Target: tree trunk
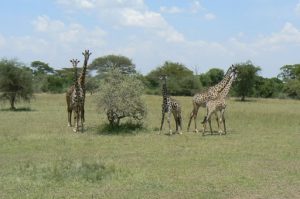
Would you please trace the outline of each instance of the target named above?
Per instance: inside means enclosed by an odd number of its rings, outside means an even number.
[[[11,108],[9,109],[13,110],[16,110],[15,103],[16,97],[14,94],[12,97],[11,95],[10,102]]]
[[[241,101],[245,101],[245,95],[242,95]]]

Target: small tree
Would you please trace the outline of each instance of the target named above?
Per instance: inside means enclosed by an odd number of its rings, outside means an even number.
[[[146,109],[141,97],[143,89],[143,85],[141,81],[134,75],[124,75],[119,69],[115,69],[108,72],[104,79],[100,82],[100,94],[98,100],[98,107],[104,110],[107,116],[107,118],[111,126],[119,126],[121,119],[128,117],[137,120],[141,120],[145,117],[146,113]]]
[[[0,100],[5,101],[9,101],[12,110],[16,110],[15,103],[21,100],[30,101],[33,95],[32,82],[32,76],[30,71],[25,66],[25,65],[15,60],[10,60],[2,59],[0,62]]]
[[[260,68],[253,65],[251,61],[248,61],[244,63],[237,64],[238,68],[238,74],[236,82],[234,88],[237,95],[241,97],[241,101],[245,101],[245,97],[251,95],[254,91],[255,81],[257,76],[257,72],[261,69]]]

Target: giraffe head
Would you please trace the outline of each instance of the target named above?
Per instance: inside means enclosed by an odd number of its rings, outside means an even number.
[[[88,50],[84,50],[86,51],[82,52],[82,56],[83,55],[85,60],[88,60],[90,55],[93,54]]]
[[[232,65],[232,71],[230,75],[230,81],[229,81],[232,85],[232,81],[233,83],[237,77],[238,73],[238,70],[236,65]]]
[[[231,73],[237,70],[237,66],[232,64],[228,69],[225,74],[224,76],[230,75]]]
[[[162,75],[158,78],[161,80],[166,81],[168,79],[167,75]]]
[[[232,68],[231,71],[232,69],[230,76],[234,78],[235,80],[238,74],[238,69],[236,65],[232,65],[231,68]]]
[[[76,68],[78,64],[80,61],[77,59],[71,59],[70,62],[71,62],[73,67]]]

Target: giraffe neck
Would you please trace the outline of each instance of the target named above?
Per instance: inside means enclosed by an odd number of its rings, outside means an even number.
[[[167,88],[166,82],[164,82],[162,86],[162,90],[163,100],[163,107],[166,108],[167,108],[168,103],[169,99],[168,91]]]
[[[233,82],[235,78],[234,75],[233,75],[228,82],[224,88],[219,95],[219,97],[224,99],[225,97],[226,99],[226,95],[227,96],[229,92]]]
[[[219,83],[212,87],[213,88],[217,91],[215,92],[221,92],[227,84],[230,79],[230,75],[231,73],[227,71],[224,77]]]
[[[79,78],[79,82],[83,88],[85,85],[85,80],[87,65],[87,61],[89,60],[85,59],[84,62],[83,68],[81,74]]]
[[[74,84],[75,88],[76,96],[78,96],[79,88],[79,84],[77,80],[78,76],[78,72],[77,67],[74,67]]]

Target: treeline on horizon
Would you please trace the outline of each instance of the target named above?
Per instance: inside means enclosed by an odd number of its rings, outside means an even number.
[[[109,55],[96,58],[87,66],[89,72],[86,78],[86,91],[92,94],[98,90],[101,86],[100,81],[110,69],[118,69],[125,75],[134,75],[143,82],[145,94],[153,94],[157,95],[161,94],[159,75],[168,75],[168,90],[171,95],[177,96],[191,96],[208,88],[218,83],[224,77],[225,71],[217,67],[213,67],[207,71],[203,71],[199,74],[195,74],[187,67],[184,64],[170,61],[166,61],[156,68],[145,75],[138,73],[132,60],[124,56],[118,55]],[[280,72],[277,77],[268,78],[260,76],[261,67],[254,65],[250,60],[242,63],[232,63],[238,65],[239,74],[231,90],[230,96],[239,97],[243,100],[247,97],[272,98],[287,98],[300,99],[300,64],[288,65],[282,66]],[[66,91],[69,86],[73,84],[74,80],[73,68],[69,68],[55,69],[48,64],[42,61],[34,61],[28,66],[14,59],[10,60],[6,59],[1,59],[0,64],[0,92],[4,92],[3,89],[4,82],[9,81],[9,78],[1,74],[9,74],[8,70],[13,71],[13,69],[23,70],[28,76],[27,81],[31,81],[32,91],[34,93],[48,92],[49,93],[62,93]]]

